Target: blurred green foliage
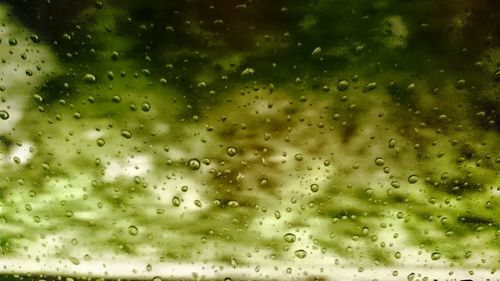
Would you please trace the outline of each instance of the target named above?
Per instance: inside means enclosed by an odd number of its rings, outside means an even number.
[[[33,30],[40,42],[21,29],[7,35],[26,44],[17,48],[2,37],[1,47],[10,61],[26,49],[39,50],[39,57],[51,66],[17,82],[29,94],[20,121],[0,135],[0,149],[5,163],[0,166],[0,217],[2,221],[1,256],[24,256],[23,247],[46,237],[57,237],[65,247],[37,249],[33,256],[66,258],[95,252],[95,257],[157,255],[159,261],[190,261],[198,259],[243,264],[260,263],[265,260],[297,260],[294,251],[304,249],[308,259],[343,259],[347,265],[388,266],[409,263],[429,263],[436,266],[453,265],[491,268],[499,265],[499,124],[500,2],[492,0],[420,1],[401,0],[353,1],[214,1],[23,1],[6,1],[11,12],[4,16],[7,26],[24,26]],[[28,162],[16,164],[9,155],[28,142],[34,150]],[[18,96],[9,86],[0,94],[5,103]],[[302,239],[290,245],[282,237],[290,231]],[[438,251],[444,258],[434,261],[430,255]],[[138,226],[138,234],[130,235],[129,226]],[[228,154],[228,147],[236,148],[236,155]],[[319,191],[311,191],[311,184],[319,184]],[[465,256],[466,251],[473,251],[473,259]],[[346,88],[337,86],[345,78]],[[189,164],[196,158],[199,167]],[[379,166],[375,158],[384,158]]]

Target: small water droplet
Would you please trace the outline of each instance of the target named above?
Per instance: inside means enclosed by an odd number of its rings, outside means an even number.
[[[236,155],[237,153],[237,151],[235,147],[228,147],[226,153],[227,151],[227,154],[231,157]]]
[[[135,236],[137,235],[139,231],[137,227],[133,225],[132,225],[128,227],[128,231],[130,235]]]
[[[10,116],[8,112],[4,110],[0,110],[0,119],[5,120],[7,120]]]
[[[376,82],[373,82],[366,84],[364,88],[363,87],[363,92],[369,92],[373,90],[377,87],[377,83]]]
[[[392,187],[396,188],[400,188],[400,182],[398,181],[392,181],[391,184]]]
[[[439,260],[441,258],[441,254],[438,252],[433,252],[431,256],[431,259],[434,260]]]
[[[388,147],[392,149],[393,148],[396,146],[396,140],[392,139],[390,139],[388,143]]]
[[[295,256],[301,259],[305,258],[307,254],[306,251],[302,250],[299,250],[295,251]]]
[[[284,240],[288,243],[292,243],[296,241],[296,235],[291,233],[288,233],[284,235]]]
[[[232,200],[228,202],[228,206],[231,207],[235,207],[233,208],[238,207],[240,206],[239,203],[239,202]]]
[[[337,84],[337,90],[341,91],[345,91],[347,90],[349,86],[349,82],[347,80],[343,79],[341,80],[339,80]]]
[[[191,159],[189,162],[189,167],[193,170],[198,170],[200,167],[200,161],[197,159]]]
[[[384,165],[385,162],[383,158],[382,157],[378,157],[376,158],[375,159],[375,163],[377,166],[381,166]]]
[[[121,136],[125,138],[130,139],[132,137],[132,133],[130,131],[126,130],[122,130],[121,132]]]
[[[88,73],[84,75],[83,80],[87,83],[89,84],[97,82],[96,81],[96,77],[92,74]]]
[[[394,255],[396,259],[400,259],[401,258],[401,254],[398,250],[397,253],[396,251]]]
[[[181,203],[180,199],[176,196],[174,196],[172,200],[172,203],[174,207],[179,207]]]
[[[115,103],[120,103],[121,101],[121,97],[117,95],[116,95],[112,97],[112,101]]]
[[[96,141],[97,145],[100,147],[104,146],[105,144],[105,140],[102,138],[98,138]]]
[[[313,192],[318,192],[319,190],[319,185],[317,184],[311,184],[310,186],[310,190]]]
[[[418,176],[416,175],[412,175],[408,177],[408,182],[411,184],[415,184],[418,180]]]
[[[74,257],[69,257],[68,260],[69,258],[70,262],[74,264],[74,265],[78,265],[80,264],[80,260],[78,258]]]
[[[241,75],[245,76],[252,75],[255,73],[254,69],[250,68],[247,68],[243,70],[241,74]]]
[[[367,227],[363,227],[362,232],[363,235],[367,235],[369,232],[369,228]]]
[[[281,217],[281,213],[279,211],[275,211],[275,217],[276,219],[280,219]]]
[[[312,52],[312,54],[310,55],[315,56],[320,54],[322,50],[321,47],[316,47]]]
[[[151,108],[151,107],[150,103],[146,102],[144,102],[141,107],[142,111],[147,112],[149,112]]]
[[[111,55],[111,59],[114,61],[118,60],[119,56],[119,53],[116,51],[114,51]]]

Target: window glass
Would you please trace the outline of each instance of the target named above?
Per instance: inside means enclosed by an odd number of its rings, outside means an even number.
[[[498,1],[320,0],[238,0],[102,0],[5,0],[0,2],[0,268],[1,280],[70,280],[87,278],[105,280],[355,280],[499,280],[500,248],[500,91],[500,6]]]

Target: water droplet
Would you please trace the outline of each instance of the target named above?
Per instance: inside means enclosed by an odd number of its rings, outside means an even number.
[[[114,51],[111,55],[111,59],[114,61],[118,60],[119,56],[119,53],[116,51]]]
[[[276,219],[280,219],[281,217],[281,213],[279,211],[275,211],[275,217]]]
[[[17,41],[15,38],[10,38],[9,41],[8,40],[10,46],[16,46],[18,42]]]
[[[322,50],[321,47],[316,47],[312,52],[312,54],[310,55],[315,56],[320,54]]]
[[[239,204],[239,202],[232,200],[228,202],[228,206],[231,207],[237,207],[241,206]]]
[[[115,103],[120,103],[121,101],[121,97],[117,95],[116,95],[112,97],[112,101]]]
[[[243,70],[241,74],[244,76],[251,75],[252,75],[256,72],[251,68],[247,68]]]
[[[367,227],[363,227],[362,232],[363,235],[367,235],[369,232],[369,228]]]
[[[128,231],[130,235],[135,236],[137,235],[139,231],[137,227],[133,225],[132,225],[128,227]]]
[[[180,199],[176,196],[174,196],[172,200],[172,203],[174,207],[179,207],[181,203]]]
[[[396,146],[396,141],[394,139],[390,139],[388,143],[388,147],[392,149],[393,148]]]
[[[296,241],[296,235],[291,233],[288,233],[284,235],[284,240],[288,243],[292,243]]]
[[[200,161],[197,159],[191,159],[189,162],[189,167],[193,170],[198,170],[200,167]]]
[[[72,264],[73,263],[74,265],[78,265],[80,264],[80,260],[78,258],[74,257],[68,257],[68,258]]]
[[[349,86],[349,82],[347,80],[343,79],[341,80],[339,80],[337,84],[337,90],[341,91],[345,91],[347,90]]]
[[[375,159],[375,163],[377,166],[381,166],[384,165],[385,162],[383,158],[382,157],[378,157],[376,158]]]
[[[5,120],[7,120],[10,116],[8,112],[4,110],[0,110],[0,119]]]
[[[141,107],[142,111],[147,112],[149,112],[151,108],[151,107],[150,103],[146,102],[144,102]]]
[[[162,281],[164,280],[160,277],[157,276],[153,277],[152,281]]]
[[[40,41],[39,37],[37,36],[39,35],[33,34],[30,36],[30,40],[31,39],[33,43],[39,43]]]
[[[17,164],[20,164],[21,163],[21,159],[19,157],[15,156],[14,158],[13,156],[13,162]]]
[[[122,130],[121,132],[121,136],[125,138],[130,139],[132,137],[132,133],[130,131],[126,130]]]
[[[408,177],[408,182],[411,184],[415,184],[418,180],[418,176],[416,175],[412,175]]]
[[[311,184],[310,186],[310,190],[313,192],[315,192],[319,191],[319,185],[315,184]]]
[[[416,274],[415,273],[411,273],[407,276],[407,280],[409,281],[413,281],[415,277]]]
[[[295,251],[295,256],[301,259],[305,258],[307,254],[306,251],[302,250],[299,250]]]
[[[98,138],[96,142],[99,147],[101,147],[105,145],[105,140],[102,138]]]
[[[377,87],[377,83],[376,82],[373,82],[366,84],[364,88],[363,87],[363,92],[368,92],[373,90]]]
[[[439,260],[441,258],[441,254],[438,252],[433,252],[431,256],[431,259],[434,260]]]
[[[391,184],[392,187],[396,188],[400,188],[400,182],[398,181],[392,181]]]
[[[467,251],[465,254],[465,258],[467,258],[467,259],[471,257],[472,253],[471,251]]]
[[[227,152],[228,155],[231,156],[231,157],[236,155],[237,153],[237,151],[235,147],[228,147],[226,152]]]
[[[302,154],[295,154],[294,158],[298,161],[302,161],[303,159],[303,158]]]
[[[83,80],[87,83],[89,84],[97,82],[96,81],[96,77],[92,74],[88,73],[84,75]]]

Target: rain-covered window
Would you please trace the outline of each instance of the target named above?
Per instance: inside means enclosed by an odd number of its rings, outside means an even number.
[[[0,280],[11,280],[234,280],[500,280],[500,4],[499,0],[271,0],[1,0],[0,5]]]

